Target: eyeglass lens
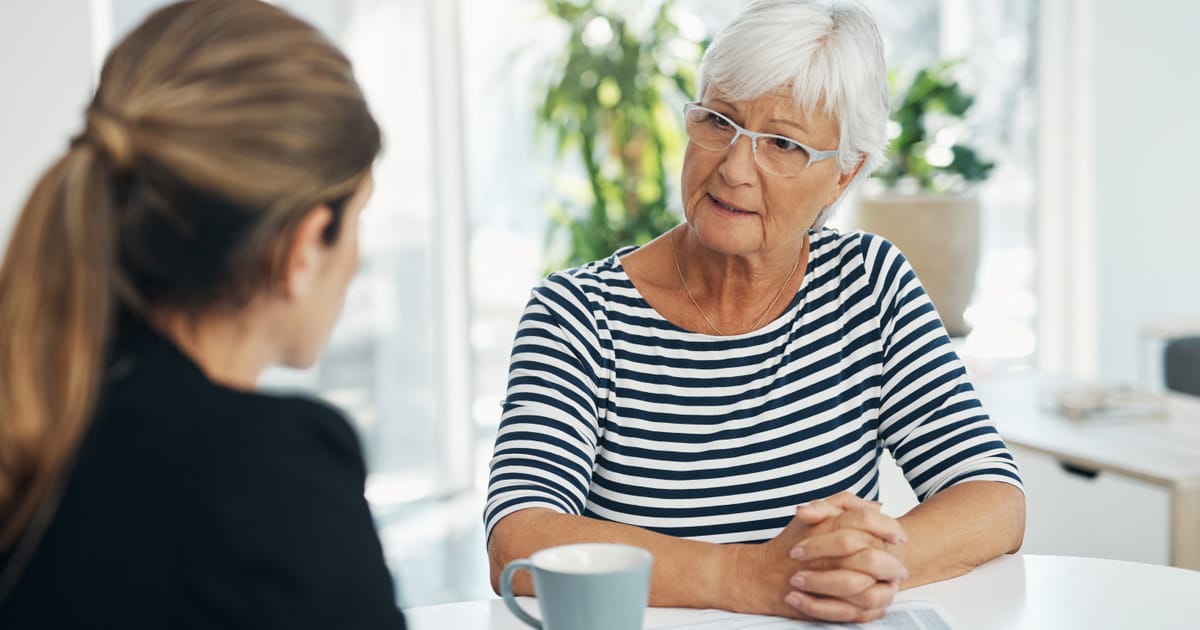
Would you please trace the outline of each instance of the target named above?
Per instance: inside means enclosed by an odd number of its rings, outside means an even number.
[[[693,106],[686,111],[686,132],[690,140],[703,149],[714,151],[721,151],[731,147],[738,135],[748,134],[724,115],[698,106]],[[809,152],[798,143],[785,137],[769,134],[756,134],[757,138],[752,137],[752,141],[757,145],[754,152],[756,161],[763,169],[774,174],[787,176],[796,175],[804,171],[810,160]]]

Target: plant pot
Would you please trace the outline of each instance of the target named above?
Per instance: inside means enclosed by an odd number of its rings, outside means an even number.
[[[961,336],[970,332],[963,315],[973,293],[980,254],[980,212],[977,198],[972,195],[910,195],[884,194],[860,196],[857,211],[858,227],[864,231],[886,237],[904,253],[924,286],[950,335]]]

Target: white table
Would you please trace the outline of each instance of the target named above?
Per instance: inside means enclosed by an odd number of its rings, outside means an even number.
[[[900,592],[898,599],[935,600],[950,613],[957,628],[964,630],[1032,630],[1153,628],[1159,630],[1200,628],[1200,572],[1162,566],[1110,560],[1056,556],[1018,555],[998,558],[964,576]],[[500,599],[494,599],[414,608],[404,611],[413,630],[477,629],[484,630],[519,630],[527,627],[514,618]],[[646,628],[699,619],[700,611],[682,609],[652,608],[647,612]]]

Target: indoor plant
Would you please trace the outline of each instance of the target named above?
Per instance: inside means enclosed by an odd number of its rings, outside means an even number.
[[[664,0],[660,5],[618,5],[602,0],[544,0],[547,11],[567,28],[569,35],[557,58],[550,65],[536,114],[539,132],[552,134],[559,157],[574,156],[580,160],[586,183],[561,177],[556,186],[558,195],[551,203],[551,221],[547,237],[547,255],[551,269],[572,266],[607,256],[621,246],[644,243],[670,228],[678,220],[670,185],[677,173],[676,163],[684,145],[680,109],[690,96],[703,43],[695,37],[684,37],[672,0]]]
[[[975,99],[963,89],[956,75],[963,69],[957,62],[943,62],[919,70],[905,89],[897,93],[897,103],[889,128],[892,139],[886,164],[868,182],[858,200],[857,217],[860,229],[884,236],[896,244],[906,255],[931,298],[951,336],[965,335],[969,329],[962,315],[973,293],[980,249],[980,207],[971,185],[986,178],[994,165],[981,159],[975,150],[968,145],[965,118]]]

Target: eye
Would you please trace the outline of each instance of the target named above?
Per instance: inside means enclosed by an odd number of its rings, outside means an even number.
[[[785,137],[779,136],[771,136],[770,141],[772,147],[786,153],[795,153],[808,154],[802,145]]]
[[[706,121],[709,124],[719,129],[727,129],[731,128],[732,124],[727,118],[718,114],[710,112],[707,116]]]

